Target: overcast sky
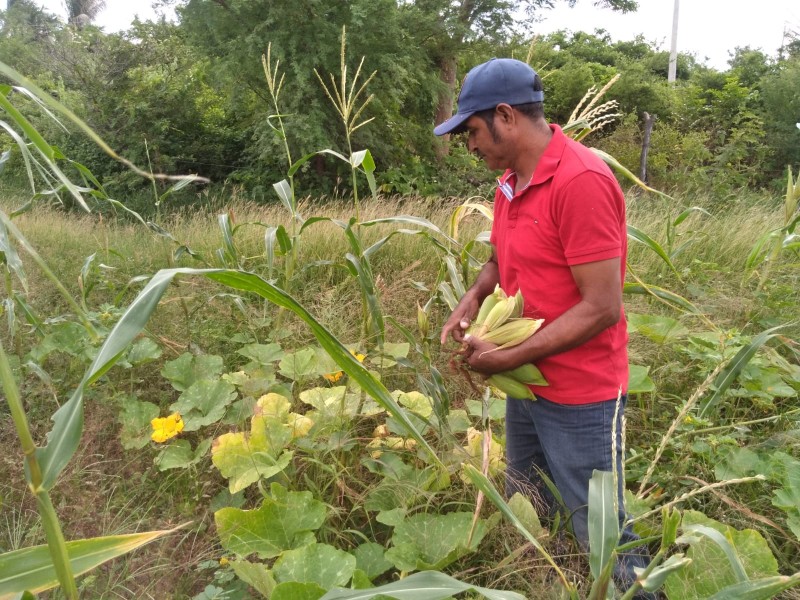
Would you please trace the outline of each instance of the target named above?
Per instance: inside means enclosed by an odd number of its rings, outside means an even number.
[[[785,30],[800,32],[800,2],[792,0],[683,0],[680,7],[678,45],[681,52],[693,53],[700,61],[720,70],[726,70],[730,51],[739,46],[752,46],[774,56],[781,45]],[[578,0],[575,8],[569,9],[566,2],[557,2],[557,8],[544,12],[545,20],[537,26],[535,32],[547,33],[560,29],[592,32],[597,28],[604,28],[614,40],[631,40],[638,34],[643,34],[646,40],[660,45],[662,49],[669,50],[674,4],[674,0],[639,0],[640,9],[634,14],[623,15],[594,7],[593,0]],[[99,16],[96,23],[108,32],[126,29],[136,15],[143,20],[158,18],[151,6],[152,0],[107,0],[107,7]],[[40,4],[50,11],[64,16],[63,0],[39,0]]]

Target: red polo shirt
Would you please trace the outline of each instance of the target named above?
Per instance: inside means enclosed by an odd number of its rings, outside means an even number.
[[[571,266],[620,257],[621,281],[624,281],[627,244],[624,196],[614,176],[606,164],[589,149],[565,136],[558,126],[550,125],[553,136],[538,163],[531,180],[521,192],[515,194],[516,174],[508,170],[498,181],[491,238],[497,254],[501,286],[509,296],[521,289],[525,302],[524,313],[526,317],[543,318],[545,327],[582,299],[571,272]],[[624,312],[619,322],[578,347],[540,360],[536,364],[550,385],[546,387],[530,386],[534,392],[551,401],[564,404],[584,404],[616,398],[620,387],[626,393],[628,381],[627,333]]]

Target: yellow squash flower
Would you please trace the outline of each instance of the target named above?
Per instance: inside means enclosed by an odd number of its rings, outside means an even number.
[[[339,371],[330,373],[322,374],[324,379],[331,383],[336,383],[343,377],[344,373],[343,371]],[[348,351],[360,362],[364,363],[363,362],[366,356],[352,349]]]
[[[150,438],[157,443],[162,443],[174,437],[184,429],[184,423],[179,413],[175,413],[163,418],[156,418],[150,421],[153,431]]]

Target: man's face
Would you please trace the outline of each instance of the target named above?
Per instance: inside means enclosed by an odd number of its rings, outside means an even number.
[[[497,128],[490,128],[486,121],[477,115],[473,115],[465,123],[468,150],[483,160],[491,170],[499,170],[507,167],[504,149],[504,138]]]

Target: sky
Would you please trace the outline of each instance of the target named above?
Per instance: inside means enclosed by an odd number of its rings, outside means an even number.
[[[678,48],[680,52],[691,53],[701,62],[719,70],[727,70],[729,54],[736,46],[758,48],[774,57],[782,43],[785,30],[792,30],[800,34],[800,2],[794,0],[684,0],[680,3],[679,18]],[[561,29],[592,32],[597,28],[604,28],[614,41],[631,40],[638,34],[643,34],[646,41],[655,43],[668,52],[670,48],[674,0],[640,0],[637,13],[623,15],[593,6],[593,0],[578,0],[575,8],[570,9],[565,2],[558,2],[555,9],[543,12],[545,19],[535,27],[534,33],[544,34]],[[157,19],[158,15],[151,5],[152,0],[107,0],[107,7],[99,16],[95,23],[109,33],[127,28],[137,14],[141,20]],[[38,0],[44,8],[63,17],[65,13],[62,0]]]

